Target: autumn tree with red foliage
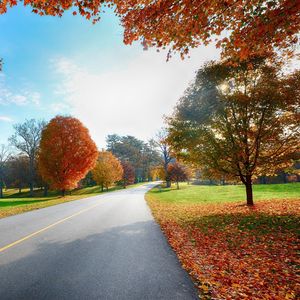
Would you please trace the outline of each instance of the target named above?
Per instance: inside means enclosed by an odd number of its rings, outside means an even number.
[[[51,188],[61,190],[64,196],[65,191],[76,187],[78,181],[82,179],[87,173],[95,165],[98,155],[97,147],[91,138],[88,130],[78,119],[71,117],[57,116],[52,119],[43,131],[40,146],[40,150],[38,156],[38,164],[40,173],[43,179],[49,184]]]
[[[192,49],[202,44],[206,45],[217,41],[217,47],[221,47],[223,51],[223,56],[244,60],[255,54],[262,56],[268,55],[278,49],[293,52],[294,48],[298,41],[298,35],[300,28],[300,2],[296,0],[281,0],[277,1],[271,0],[229,0],[225,1],[215,0],[208,1],[178,0],[155,1],[149,0],[133,0],[129,1],[116,1],[118,11],[122,17],[122,23],[125,28],[125,43],[130,44],[136,40],[142,40],[145,47],[155,46],[159,48],[171,47],[172,51],[179,51],[183,57]]]
[[[201,0],[96,0],[89,1],[81,0],[27,0],[22,3],[32,6],[32,12],[42,15],[62,16],[64,12],[71,9],[74,15],[78,13],[94,22],[98,21],[104,6],[116,5],[115,12],[121,18],[121,22],[125,29],[124,36],[124,43],[129,44],[137,40],[141,40],[145,47],[154,47],[162,48],[171,47],[171,51],[179,51],[183,56],[187,54],[191,48],[195,48],[202,44],[206,45],[217,41],[217,46],[223,48],[223,55],[237,58],[243,60],[254,55],[266,55],[281,50],[292,53],[298,41],[298,35],[300,28],[300,2],[296,0],[228,0],[224,1],[216,0],[207,1]],[[12,0],[2,0],[0,4],[0,14],[6,13],[8,7],[14,6],[20,1]]]
[[[187,167],[177,162],[173,163],[168,166],[168,171],[169,177],[171,181],[176,182],[177,186],[177,189],[179,189],[179,182],[183,182],[188,180],[189,176],[189,172],[187,171]]]
[[[121,163],[123,170],[123,177],[122,179],[123,187],[126,188],[126,186],[134,183],[135,179],[135,172],[134,168],[130,163],[126,161],[122,161]]]

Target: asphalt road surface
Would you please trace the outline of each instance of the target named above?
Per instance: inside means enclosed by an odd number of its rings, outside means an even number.
[[[181,267],[176,256],[167,243],[159,227],[155,222],[144,199],[144,195],[154,184],[147,185],[66,203],[5,218],[0,220],[0,299],[27,299],[139,299],[197,299],[197,293],[188,275]]]

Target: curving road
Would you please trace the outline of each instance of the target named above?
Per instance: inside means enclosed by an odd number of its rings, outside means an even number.
[[[144,199],[144,195],[154,184],[147,185],[66,203],[6,218],[0,220],[0,299],[27,299],[137,299],[197,299],[197,294],[188,275],[181,267],[176,256],[167,243],[159,227],[155,222]]]

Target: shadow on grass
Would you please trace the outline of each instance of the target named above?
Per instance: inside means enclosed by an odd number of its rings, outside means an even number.
[[[123,187],[119,186],[110,187],[107,191],[105,188],[102,192],[100,186],[91,186],[93,187],[89,187],[82,189],[76,189],[70,192],[71,195],[86,195],[95,194],[99,194],[107,192],[109,192],[117,190],[123,189]]]
[[[50,198],[48,197],[44,199],[38,199],[34,200],[34,198],[31,198],[27,200],[22,200],[24,201],[19,200],[13,201],[15,200],[5,201],[1,200],[0,203],[0,207],[10,207],[22,205],[36,204],[38,203],[47,202],[53,200],[57,200],[58,198],[59,197],[54,197]]]
[[[62,192],[58,191],[51,191],[53,190],[48,191],[48,192],[47,196],[44,195],[44,191],[39,189],[40,190],[34,190],[33,195],[34,196],[30,196],[30,192],[28,191],[21,192],[21,193],[17,192],[13,194],[6,195],[5,194],[3,199],[15,199],[26,198],[30,199],[41,198],[45,198],[45,200],[51,200],[56,197],[60,197]],[[102,193],[101,188],[98,186],[92,186],[94,187],[89,187],[81,189],[76,189],[69,191],[66,192],[66,196],[73,195],[85,195],[98,194]],[[121,189],[121,187],[112,187],[107,191],[112,191]],[[33,201],[37,203],[38,200]],[[105,189],[103,192],[107,192]],[[29,201],[25,201],[28,202],[29,204]]]
[[[214,229],[221,230],[225,227],[232,226],[242,231],[252,231],[256,234],[265,234],[277,232],[282,232],[287,231],[299,234],[300,222],[300,217],[296,215],[271,215],[264,213],[251,214],[247,215],[238,213],[240,214],[222,214],[207,216],[196,217],[189,219],[186,223],[186,225],[191,224],[195,226],[204,231],[206,231],[209,229]]]
[[[32,199],[37,198],[45,198],[47,197],[50,201],[49,197],[55,197],[60,196],[60,193],[57,191],[49,191],[47,196],[44,196],[44,191],[42,190],[34,190],[32,198],[31,196],[29,191],[21,192],[22,193],[17,192],[13,194],[8,195],[4,195],[4,198],[2,199],[7,199],[24,198],[30,198]]]

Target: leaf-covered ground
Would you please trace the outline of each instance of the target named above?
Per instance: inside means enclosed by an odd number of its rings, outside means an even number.
[[[160,224],[172,247],[176,252],[183,266],[189,273],[197,284],[202,299],[297,299],[300,294],[299,260],[300,194],[288,199],[273,199],[256,201],[255,208],[248,208],[243,201],[236,202],[216,201],[172,201],[180,191],[171,190],[166,192],[160,192],[155,188],[147,196],[147,200],[155,217]],[[184,196],[195,192],[195,187],[185,187]],[[300,186],[294,184],[295,188]]]

